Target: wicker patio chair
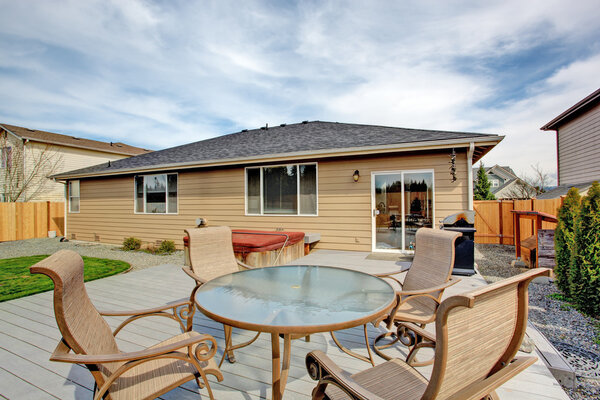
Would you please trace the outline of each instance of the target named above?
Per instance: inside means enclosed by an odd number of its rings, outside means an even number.
[[[178,321],[183,331],[185,327],[182,320],[195,309],[190,301],[181,301],[161,307],[137,311],[98,312],[88,296],[83,279],[83,259],[76,253],[69,250],[62,250],[30,267],[30,272],[48,275],[54,282],[54,306],[55,316],[62,338],[51,357],[51,361],[85,364],[95,379],[95,399],[153,399],[195,378],[200,388],[206,387],[211,400],[213,396],[206,374],[214,375],[220,381],[224,378],[215,362],[216,342],[212,336],[195,332],[186,332],[141,351],[120,352],[114,336],[130,322],[146,316],[166,316]],[[102,315],[130,316],[112,332]]]
[[[536,357],[515,357],[523,338],[526,329],[528,308],[528,285],[535,276],[549,275],[550,269],[542,269],[529,271],[470,292],[450,297],[443,301],[437,312],[435,358],[432,374],[429,381],[414,368],[403,361],[395,359],[358,373],[351,375],[338,367],[322,351],[313,351],[306,356],[306,365],[312,379],[320,381],[312,393],[313,399],[328,398],[332,400],[351,398],[365,400],[396,399],[450,399],[473,400],[486,398],[499,399],[494,390],[525,369],[536,361]]]
[[[226,226],[215,226],[207,227],[186,229],[185,232],[189,239],[189,254],[190,266],[183,266],[184,272],[196,281],[196,285],[190,294],[190,302],[195,305],[195,295],[198,289],[206,282],[214,278],[244,269],[254,268],[243,263],[235,258],[232,241],[232,233],[230,228]],[[251,340],[237,345],[232,345],[232,330],[230,326],[224,325],[224,330],[226,347],[222,358],[219,364],[221,366],[226,355],[230,362],[235,362],[233,351],[246,346],[254,342],[261,333],[257,333]],[[192,331],[192,317],[188,321],[188,331]]]
[[[399,341],[409,347],[409,357],[412,365],[419,366],[430,364],[433,360],[422,362],[416,360],[415,355],[423,338],[419,333],[420,331],[408,329],[411,325],[403,324],[403,322],[410,322],[421,328],[434,321],[444,290],[460,281],[451,277],[455,254],[455,241],[462,233],[428,228],[420,228],[416,233],[416,247],[413,262],[402,283],[396,280],[401,286],[401,290],[397,292],[397,303],[388,316],[384,321],[389,331],[376,337],[373,343],[374,350],[378,355],[387,360],[392,359],[381,350],[391,347]],[[394,340],[383,345],[379,345],[379,341],[391,336]],[[395,326],[395,331],[390,330]]]

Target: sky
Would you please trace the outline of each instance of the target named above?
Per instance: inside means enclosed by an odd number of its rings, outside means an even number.
[[[156,150],[260,126],[314,120],[498,134],[507,137],[482,160],[486,166],[509,165],[521,176],[533,175],[531,165],[536,165],[552,177],[556,177],[556,140],[554,132],[539,131],[541,126],[600,87],[600,7],[597,0],[405,1],[197,1],[87,0],[57,1],[0,0],[0,122],[99,140],[120,142]]]

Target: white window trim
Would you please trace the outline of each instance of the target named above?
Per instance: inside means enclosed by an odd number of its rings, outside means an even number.
[[[69,213],[80,213],[81,207],[81,187],[80,180],[70,180],[68,186],[68,207]],[[79,196],[77,196],[78,200],[79,207],[77,211],[73,211],[72,208],[72,199],[75,196],[71,196],[71,186],[73,182],[77,182],[79,187]]]
[[[133,203],[134,210],[134,214],[149,215],[178,215],[180,210],[179,199],[179,192],[180,188],[179,181],[179,177],[177,172],[173,173],[161,173],[143,174],[135,175],[133,178],[134,183],[133,187],[134,193],[134,205]],[[177,212],[173,213],[168,211],[169,200],[168,191],[168,179],[167,177],[166,197],[166,201],[165,205],[166,213],[154,213],[146,212],[146,177],[155,175],[177,175]],[[136,181],[136,177],[144,177],[143,186],[143,211],[136,211],[137,202]]]
[[[318,163],[314,162],[306,162],[304,163],[294,163],[270,165],[263,165],[244,168],[244,184],[245,192],[244,196],[245,202],[245,216],[251,216],[286,217],[317,217],[319,212],[319,198],[318,191],[319,183],[318,185],[319,176]],[[263,168],[283,167],[292,166],[294,164],[297,168],[297,206],[298,214],[264,214],[263,181]],[[316,212],[315,214],[300,214],[300,173],[299,168],[303,165],[315,165],[315,175]],[[260,213],[248,213],[248,190],[247,169],[256,169],[258,168],[260,172]]]
[[[12,151],[13,147],[11,146],[5,146],[1,148],[0,149],[0,169],[10,169],[12,166]],[[9,159],[9,152],[10,154],[10,160]],[[9,160],[10,164],[9,166]]]

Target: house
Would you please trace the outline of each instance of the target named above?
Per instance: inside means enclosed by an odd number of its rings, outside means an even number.
[[[537,197],[538,199],[553,198],[565,195],[570,187],[577,187],[583,195],[589,188],[594,181],[600,181],[600,88],[562,113],[540,128],[545,131],[556,131],[558,169],[557,173],[558,179],[558,187]]]
[[[74,195],[70,190],[66,226],[67,238],[121,244],[124,238],[133,236],[151,243],[161,240],[173,240],[181,248],[184,229],[194,226],[197,217],[204,217],[212,225],[227,225],[235,229],[286,230],[321,234],[316,248],[369,251],[402,251],[412,248],[415,230],[422,226],[437,226],[440,219],[450,214],[472,208],[472,165],[502,140],[502,135],[426,130],[315,121],[246,130],[193,143],[56,175],[55,178],[79,189]]]
[[[536,193],[535,188],[528,183],[518,177],[514,171],[508,166],[499,166],[497,164],[491,167],[484,167],[490,183],[490,190],[496,199],[522,199],[534,197]],[[477,182],[477,171],[480,169],[478,168],[473,168],[474,184]]]
[[[64,185],[48,178],[49,175],[90,166],[101,163],[112,162],[127,157],[152,152],[148,150],[121,143],[103,142],[5,124],[0,124],[0,201],[45,201],[64,201]]]

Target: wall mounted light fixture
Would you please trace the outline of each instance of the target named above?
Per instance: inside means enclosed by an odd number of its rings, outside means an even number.
[[[357,170],[355,170],[353,176],[353,178],[354,182],[358,182],[358,181],[360,177],[359,171]]]

